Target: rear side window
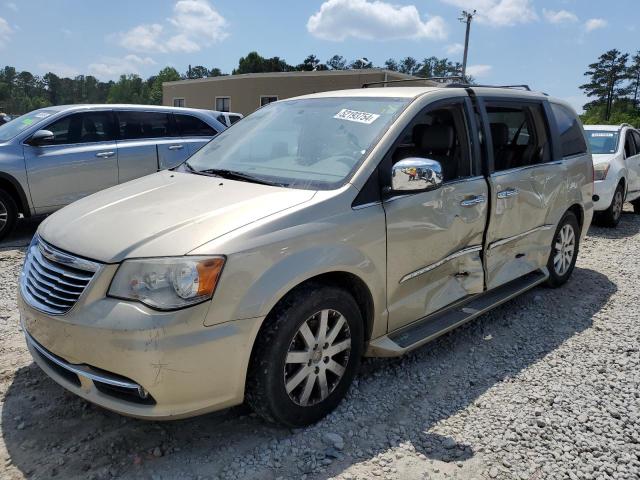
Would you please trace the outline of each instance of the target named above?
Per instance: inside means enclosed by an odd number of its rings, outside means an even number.
[[[169,137],[178,136],[177,132],[171,121],[171,117],[169,113],[154,112],[120,111],[118,114],[120,133],[120,138],[125,140],[132,139],[139,139]]]
[[[198,118],[190,115],[175,114],[175,117],[181,136],[215,136],[218,132],[212,127],[205,122]]]
[[[550,106],[556,121],[561,146],[562,156],[565,157],[587,153],[587,145],[578,118],[572,111],[561,105],[551,103]]]
[[[85,112],[70,115],[59,120],[44,128],[53,132],[55,139],[47,144],[54,145],[88,143],[111,141],[115,138],[112,120],[112,116],[110,112]]]
[[[237,121],[241,120],[242,117],[238,115],[229,115],[229,118],[232,125],[236,123]]]
[[[551,155],[547,122],[542,105],[538,104],[519,104],[514,102],[495,104],[487,102],[487,114],[489,119],[494,155],[494,170],[499,171],[539,164],[550,161]]]

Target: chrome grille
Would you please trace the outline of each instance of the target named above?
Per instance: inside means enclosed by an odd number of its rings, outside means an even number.
[[[69,311],[76,303],[100,267],[98,263],[79,258],[61,251],[49,245],[39,238],[35,237],[28,249],[20,280],[21,292],[26,301],[35,308],[49,314],[60,315]]]

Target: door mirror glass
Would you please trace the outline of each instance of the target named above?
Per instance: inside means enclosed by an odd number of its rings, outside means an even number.
[[[425,158],[412,157],[404,159],[399,161],[392,166],[392,173],[391,188],[393,192],[424,191],[433,190],[439,188],[443,181],[442,167],[440,162]]]
[[[47,144],[53,142],[55,138],[53,132],[49,130],[37,130],[31,137],[28,142],[31,146],[38,146]]]

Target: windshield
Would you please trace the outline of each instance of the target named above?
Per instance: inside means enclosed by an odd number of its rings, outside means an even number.
[[[219,171],[240,173],[247,182],[252,178],[262,183],[276,184],[294,188],[333,189],[341,185],[357,168],[367,152],[408,103],[410,99],[384,98],[355,98],[351,97],[294,100],[273,103],[255,112],[220,134],[190,158],[184,168],[191,171],[215,174]]]
[[[0,126],[0,142],[4,142],[11,139],[28,128],[42,122],[49,117],[57,112],[56,110],[40,109],[28,113],[16,118],[9,122]]]
[[[586,135],[590,145],[592,154],[611,154],[617,151],[619,132],[610,131],[586,130]]]

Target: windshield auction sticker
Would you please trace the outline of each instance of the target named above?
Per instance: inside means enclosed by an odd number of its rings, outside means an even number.
[[[607,132],[594,132],[590,134],[592,138],[601,137],[610,138],[614,137],[614,133],[612,131],[611,133]]]
[[[349,121],[360,123],[368,124],[372,124],[381,115],[370,113],[350,110],[348,109],[341,109],[333,118]]]

